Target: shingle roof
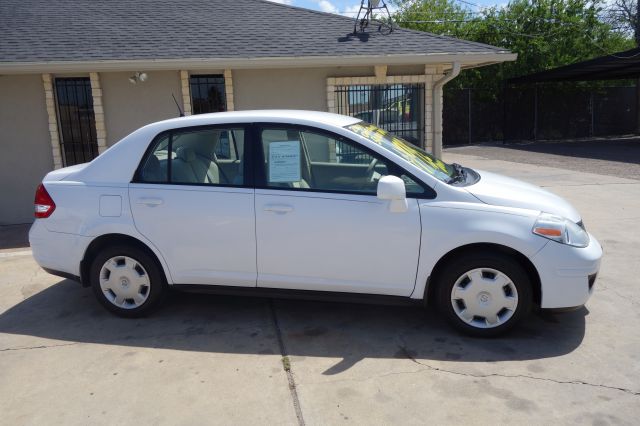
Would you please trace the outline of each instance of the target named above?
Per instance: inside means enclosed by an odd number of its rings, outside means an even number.
[[[261,0],[1,0],[0,5],[0,63],[60,61],[89,61],[212,58],[259,58],[386,55],[397,54],[492,54],[509,52],[496,47],[417,31],[397,29],[387,36],[375,30],[353,37],[353,20],[346,17],[283,5]]]

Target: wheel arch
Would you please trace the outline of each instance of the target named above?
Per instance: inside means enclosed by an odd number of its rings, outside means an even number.
[[[447,264],[449,262],[457,257],[470,253],[481,251],[485,252],[489,251],[504,254],[514,258],[525,270],[531,280],[534,302],[539,306],[542,299],[542,290],[540,277],[538,272],[534,265],[527,256],[512,248],[504,245],[493,243],[473,243],[458,247],[449,251],[439,259],[432,270],[432,272],[428,278],[424,293],[424,301],[426,305],[435,299],[434,294],[439,274],[443,271]]]
[[[159,255],[148,245],[139,239],[130,235],[117,233],[111,233],[98,236],[88,245],[80,264],[80,280],[83,287],[90,287],[89,271],[92,261],[99,252],[106,247],[117,244],[122,244],[134,246],[148,253],[157,263],[165,278],[165,282],[169,282],[169,273]]]

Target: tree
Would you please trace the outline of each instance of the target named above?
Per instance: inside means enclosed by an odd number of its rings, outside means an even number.
[[[394,21],[403,27],[421,31],[429,32],[440,35],[444,35],[462,38],[469,37],[468,31],[469,25],[464,25],[473,19],[474,14],[469,10],[452,0],[425,0],[421,1],[409,0],[393,2],[399,8],[393,17]]]
[[[621,32],[624,34],[632,34],[635,42],[636,46],[640,46],[640,18],[638,12],[638,0],[615,0],[608,9],[607,18],[613,29]]]
[[[452,0],[403,0],[395,2],[399,9],[393,19],[403,27],[442,34],[502,47],[518,54],[518,61],[495,66],[468,70],[450,84],[456,86],[498,88],[505,79],[551,68],[630,48],[633,43],[624,33],[612,31],[612,26],[601,18],[603,11],[603,0],[512,0],[506,6],[487,8],[475,13]]]
[[[608,10],[608,19],[613,29],[625,34],[632,34],[636,47],[640,47],[640,21],[638,0],[615,0]],[[640,77],[636,81],[636,99],[637,121],[636,133],[640,135]]]

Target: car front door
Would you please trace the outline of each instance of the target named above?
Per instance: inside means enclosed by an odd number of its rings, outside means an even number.
[[[417,199],[409,198],[407,212],[392,213],[388,203],[375,197],[378,178],[395,170],[391,162],[370,152],[354,142],[320,130],[293,126],[265,125],[256,130],[257,146],[256,229],[258,261],[258,287],[363,293],[409,296],[414,288],[418,262],[421,227]],[[420,193],[424,189],[408,176],[401,175],[411,190]]]
[[[154,140],[129,189],[130,203],[137,230],[155,245],[167,262],[174,283],[256,287],[256,262],[254,192],[252,180],[245,172],[252,169],[245,160],[245,142],[247,133],[243,125],[227,125],[178,129],[160,134]]]

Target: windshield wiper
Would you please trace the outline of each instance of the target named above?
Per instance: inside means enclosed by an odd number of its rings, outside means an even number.
[[[453,177],[450,179],[448,183],[465,182],[467,177],[467,173],[463,166],[457,163],[452,163],[451,165],[453,168],[455,173]]]

